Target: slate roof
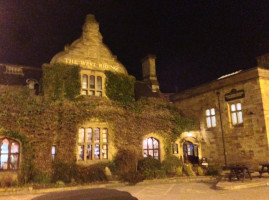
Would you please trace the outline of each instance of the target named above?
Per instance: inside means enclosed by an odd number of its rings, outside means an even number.
[[[0,85],[27,85],[26,80],[29,79],[36,79],[39,83],[42,76],[42,71],[40,68],[36,68],[27,66],[16,65],[0,63]],[[15,70],[10,70],[13,69]]]

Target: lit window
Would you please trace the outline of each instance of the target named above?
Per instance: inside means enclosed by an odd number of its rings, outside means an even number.
[[[79,130],[78,145],[78,160],[91,160],[108,159],[108,130],[107,128],[103,128],[97,127],[93,128],[87,127],[89,128],[80,128]]]
[[[159,142],[158,140],[152,137],[150,138],[148,138],[143,141],[143,145],[144,157],[151,157],[156,159],[159,160],[160,158]]]
[[[19,154],[20,146],[18,142],[6,138],[0,140],[1,147],[0,158],[0,170],[17,170],[19,167]]]
[[[232,123],[233,125],[242,124],[243,122],[242,107],[241,103],[234,103],[236,104],[232,104],[230,105],[231,117]]]
[[[56,150],[56,145],[53,145],[51,150],[52,160],[53,162],[55,160]]]
[[[176,143],[175,142],[172,146],[172,150],[173,154],[178,154],[178,144]]]
[[[206,112],[206,119],[207,127],[209,128],[216,127],[216,118],[215,109],[213,108],[209,109],[207,109]]]
[[[82,95],[97,96],[103,96],[103,78],[100,76],[88,75],[84,74],[82,75],[81,86],[81,93]]]

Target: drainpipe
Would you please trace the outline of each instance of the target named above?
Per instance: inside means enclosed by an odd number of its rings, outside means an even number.
[[[223,147],[224,159],[225,163],[225,167],[227,167],[227,162],[226,153],[225,142],[224,135],[223,124],[221,111],[220,100],[220,93],[219,91],[216,93],[218,97],[219,116],[220,116],[220,124],[222,137]]]

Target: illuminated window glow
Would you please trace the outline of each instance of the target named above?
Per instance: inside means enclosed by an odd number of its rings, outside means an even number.
[[[108,159],[108,130],[107,128],[95,127],[86,127],[88,128],[80,127],[78,133],[79,131],[78,144],[78,160],[85,160],[83,161],[89,160],[93,160]]]
[[[207,109],[205,115],[206,113],[206,120],[207,128],[217,127],[216,126],[216,116],[215,109],[213,108],[209,109]]]
[[[93,75],[82,74],[81,84],[82,88],[81,93],[82,95],[97,96],[103,96],[103,78],[101,76],[97,76]]]
[[[158,160],[160,159],[160,155],[159,142],[158,140],[152,137],[151,137],[149,138],[148,138],[143,141],[143,145],[144,157],[150,157],[154,158]]]
[[[19,159],[20,147],[19,143],[15,141],[10,139],[4,138],[5,139],[0,139],[0,144],[1,148],[0,155],[0,170],[17,170],[19,167]]]
[[[235,103],[230,105],[231,117],[232,123],[233,125],[242,124],[243,122],[242,106],[241,103]]]

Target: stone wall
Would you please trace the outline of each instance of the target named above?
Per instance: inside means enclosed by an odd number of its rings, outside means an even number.
[[[177,95],[174,99],[176,105],[183,111],[185,115],[194,117],[200,121],[201,147],[202,157],[208,158],[209,163],[224,165],[224,156],[223,139],[224,139],[227,159],[227,164],[243,163],[255,165],[265,161],[268,157],[268,139],[266,129],[269,125],[268,119],[269,117],[269,100],[268,96],[269,86],[269,79],[257,76],[262,70],[258,68],[237,74],[233,76],[218,80],[187,91]],[[230,103],[236,103],[239,102],[242,104],[243,120],[243,124],[233,126],[231,122],[230,107]],[[205,109],[215,108],[216,112],[216,116],[217,126],[213,128],[207,128],[206,123]],[[232,89],[236,89],[237,91],[244,90],[244,97],[229,101],[225,100],[225,94],[230,93]],[[223,132],[224,138],[222,136],[220,116],[221,113]],[[220,109],[219,110],[218,97],[219,94]],[[269,72],[265,71],[268,75],[269,78]],[[264,105],[266,109],[262,109]]]

